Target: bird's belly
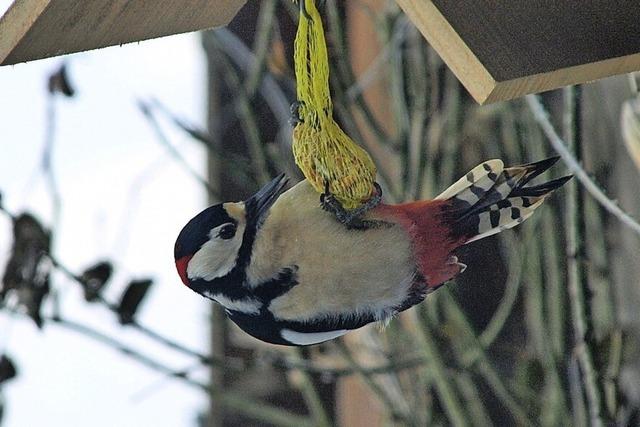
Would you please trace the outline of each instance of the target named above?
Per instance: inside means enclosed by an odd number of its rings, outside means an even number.
[[[313,319],[319,316],[344,313],[364,313],[379,312],[386,315],[405,300],[415,279],[416,269],[409,237],[399,225],[392,223],[388,226],[366,230],[349,230],[337,222],[333,216],[320,208],[316,193],[307,185],[300,189],[298,185],[278,199],[256,242],[249,278],[252,283],[260,283],[273,276],[284,267],[297,266],[297,285],[285,294],[273,300],[269,308],[276,317],[285,320]],[[298,194],[289,194],[298,188]]]
[[[415,279],[415,269],[404,260],[397,264],[384,260],[378,260],[378,265],[369,264],[370,269],[346,268],[330,261],[316,264],[302,263],[299,267],[299,283],[287,293],[273,300],[268,308],[278,319],[303,321],[308,319],[345,314],[373,314],[376,319],[380,320],[392,314],[407,298]]]

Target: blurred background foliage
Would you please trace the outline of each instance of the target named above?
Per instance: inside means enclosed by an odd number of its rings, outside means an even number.
[[[211,355],[195,353],[135,321],[135,312],[153,282],[149,280],[132,280],[118,304],[109,303],[100,295],[114,267],[103,259],[77,276],[65,269],[49,251],[49,232],[31,216],[14,217],[14,249],[6,267],[0,299],[13,291],[33,321],[66,323],[61,313],[41,317],[39,308],[49,289],[49,269],[61,269],[83,286],[87,301],[107,305],[124,326],[135,328],[213,368],[209,385],[192,382],[187,371],[175,372],[136,355],[135,349],[120,348],[124,354],[211,393],[211,406],[200,418],[201,425],[414,425],[546,425],[640,425],[640,315],[639,234],[621,224],[574,179],[550,198],[530,220],[518,228],[467,246],[459,255],[469,268],[451,283],[381,329],[372,325],[328,344],[301,349],[279,348],[257,342],[226,322],[218,309],[212,312]],[[531,101],[517,100],[479,107],[471,98],[393,1],[367,0],[348,2],[326,0],[322,8],[331,62],[331,82],[336,118],[348,134],[370,151],[379,168],[378,180],[389,203],[433,197],[477,164],[489,158],[501,158],[506,165],[525,163],[556,155],[531,108]],[[193,180],[208,189],[212,201],[243,198],[281,171],[300,179],[291,155],[290,103],[295,99],[292,52],[298,10],[289,0],[249,2],[229,27],[202,33],[209,70],[209,129],[199,129],[154,99],[142,100],[138,105],[162,142],[170,146],[156,120],[161,115],[209,149],[209,180]],[[640,215],[639,177],[640,117],[635,79],[623,77],[545,94],[539,98],[553,125],[583,169],[632,215]],[[63,69],[50,80],[51,94],[74,95]],[[10,358],[0,360],[0,384],[17,373]],[[561,163],[549,172],[549,180],[567,174]],[[176,151],[175,160],[188,166]]]

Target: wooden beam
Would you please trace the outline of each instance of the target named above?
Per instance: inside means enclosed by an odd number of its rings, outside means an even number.
[[[494,0],[396,0],[401,7],[477,101],[482,104],[519,97],[524,95],[553,89],[571,84],[579,84],[614,75],[640,70],[640,10],[636,0],[595,0],[578,2],[551,0],[511,0],[506,8]]]
[[[216,27],[227,24],[247,0],[155,0],[151,1],[139,0],[15,0],[0,21],[0,65],[12,64],[64,54],[88,50],[180,33]]]

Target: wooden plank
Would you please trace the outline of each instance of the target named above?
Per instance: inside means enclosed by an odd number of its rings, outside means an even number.
[[[397,0],[398,3],[479,103],[486,103],[518,97],[526,94],[548,90],[571,84],[583,83],[612,75],[640,70],[640,10],[637,0],[594,0],[577,2],[550,0],[511,0],[506,8],[496,0]]]
[[[435,50],[472,95],[477,102],[483,103],[495,87],[496,83],[477,57],[466,44],[432,2],[421,0],[397,0],[398,3]]]
[[[139,0],[16,0],[0,20],[0,65],[12,64],[69,53],[82,51],[225,25],[232,19],[246,0],[155,0],[151,1]]]

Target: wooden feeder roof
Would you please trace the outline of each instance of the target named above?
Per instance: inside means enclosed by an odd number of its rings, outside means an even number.
[[[640,70],[640,3],[636,0],[600,0],[578,1],[556,0],[396,0],[401,7],[477,101],[482,104],[519,97],[526,94],[545,91],[572,84],[584,83],[605,77]]]
[[[174,34],[216,27],[227,24],[235,15],[246,0],[60,0],[15,0],[0,21],[0,65],[12,64],[59,55],[154,38]]]
[[[640,8],[637,0],[594,0],[584,1],[548,0],[512,0],[501,2],[494,0],[396,0],[405,12],[477,101],[481,104],[504,100],[573,84],[583,83],[605,77],[640,70]],[[4,65],[224,25],[230,21],[247,0],[15,0],[5,15],[0,18],[0,65]]]

